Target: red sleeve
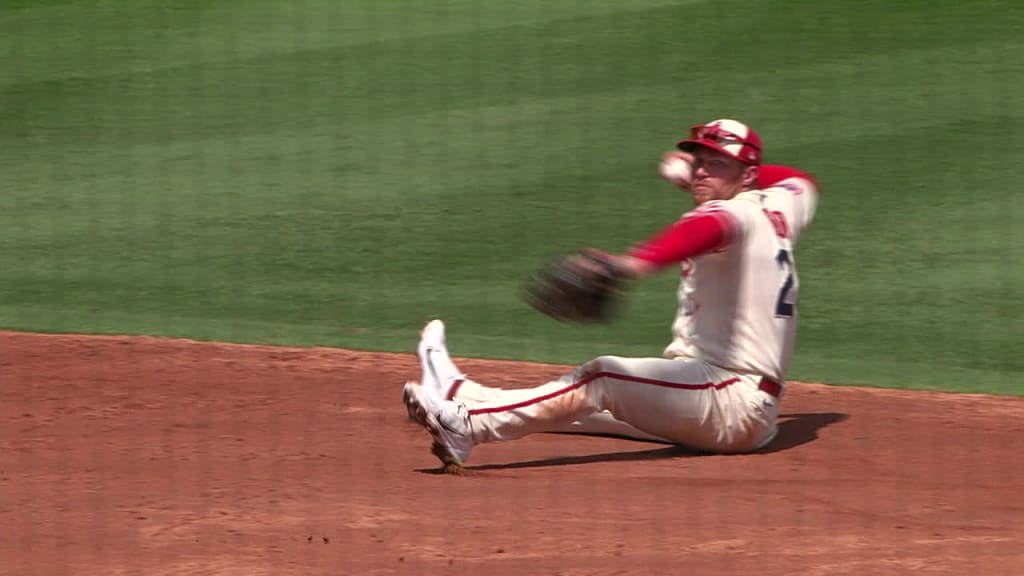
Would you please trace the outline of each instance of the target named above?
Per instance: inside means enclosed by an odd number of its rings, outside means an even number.
[[[812,182],[817,189],[819,183],[812,175],[792,167],[780,165],[763,165],[759,168],[757,184],[759,188],[766,188],[774,185],[786,179],[793,178],[801,178]]]
[[[700,212],[688,215],[631,249],[629,255],[659,266],[663,266],[678,262],[725,247],[731,242],[738,227],[733,216],[725,210],[713,210],[715,211]]]

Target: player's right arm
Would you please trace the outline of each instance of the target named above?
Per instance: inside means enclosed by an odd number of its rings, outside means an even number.
[[[711,203],[697,209],[634,247],[625,254],[616,257],[617,264],[632,278],[640,278],[650,276],[671,265],[708,253],[724,249],[742,236],[744,228],[740,216]],[[798,229],[804,228],[812,216],[816,205],[818,190],[816,179],[810,174],[792,167],[777,165],[762,165],[759,170],[757,186],[762,189],[778,189],[778,192],[792,196],[793,211]],[[678,153],[666,153],[664,159],[679,158]]]

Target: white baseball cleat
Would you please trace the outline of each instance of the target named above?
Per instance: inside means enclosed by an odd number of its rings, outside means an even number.
[[[405,403],[410,416],[430,433],[434,440],[431,452],[440,459],[443,464],[461,467],[468,457],[474,443],[471,436],[468,412],[464,406],[453,401],[439,399],[429,389],[414,382],[406,383]]]
[[[426,387],[440,399],[452,400],[458,387],[466,376],[455,366],[449,355],[446,344],[445,325],[440,319],[434,319],[427,323],[420,333],[421,338],[417,347],[417,353],[421,366],[421,377],[419,384]],[[403,403],[409,406],[410,387],[413,383],[408,381],[403,388]],[[409,415],[409,420],[416,420],[415,416],[410,410]]]
[[[456,367],[447,350],[444,323],[437,318],[427,323],[421,333],[421,338],[417,348],[417,354],[420,361],[422,373],[420,383],[434,392],[440,398],[447,400],[452,400],[459,384],[465,379],[465,375]]]

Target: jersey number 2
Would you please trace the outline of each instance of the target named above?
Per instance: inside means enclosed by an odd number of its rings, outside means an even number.
[[[777,262],[786,269],[788,273],[778,295],[775,314],[778,317],[793,318],[795,310],[795,304],[788,299],[790,291],[792,290],[794,283],[794,271],[792,262],[789,251],[785,249],[780,249],[776,258]]]

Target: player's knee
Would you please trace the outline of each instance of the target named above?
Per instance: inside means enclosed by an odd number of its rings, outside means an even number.
[[[606,356],[595,357],[581,366],[581,375],[585,377],[595,377],[602,374],[613,373],[620,373],[623,369],[621,358],[616,356]]]

